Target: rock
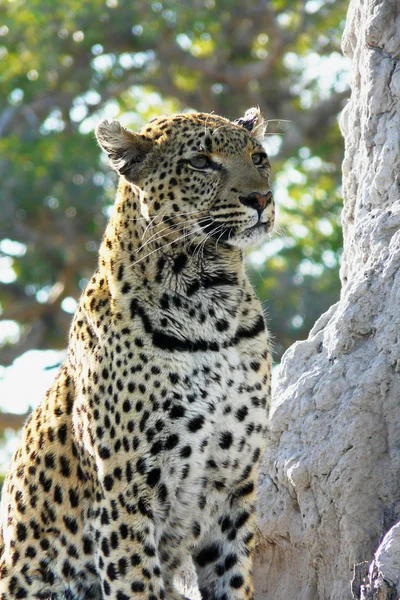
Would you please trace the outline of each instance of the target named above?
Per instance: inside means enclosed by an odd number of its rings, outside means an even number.
[[[366,561],[355,565],[352,586],[353,597],[357,600],[398,600],[399,596],[400,570],[400,522],[390,529],[382,541],[371,564]]]
[[[266,600],[351,600],[354,565],[371,560],[383,536],[400,518],[400,101],[400,13],[397,0],[351,0],[342,48],[353,61],[352,94],[340,120],[345,142],[343,169],[344,208],[343,213],[344,250],[341,272],[341,300],[318,320],[306,341],[295,344],[285,353],[273,399],[268,450],[263,461],[259,490],[259,517],[260,539],[255,570],[256,598]],[[400,552],[397,528],[392,528],[392,535],[378,551],[373,568],[382,575],[382,585],[386,585],[385,572],[397,577]],[[392,587],[399,585],[396,579],[388,582]]]

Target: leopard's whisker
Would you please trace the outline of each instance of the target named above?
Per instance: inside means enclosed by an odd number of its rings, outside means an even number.
[[[148,224],[144,230],[142,234],[142,238],[141,238],[142,240],[147,231],[152,225],[157,217],[158,216],[159,216],[157,212],[154,217],[150,220]],[[163,215],[165,214],[166,210],[165,208]],[[161,219],[162,221],[162,216]]]
[[[195,250],[193,254],[194,258],[196,256],[196,252],[197,250],[197,255],[199,258],[200,252],[200,251],[203,252],[206,242],[215,234],[215,231],[219,231],[223,226],[222,223],[221,225],[217,227],[217,229],[210,232],[207,232],[205,237],[198,245]]]
[[[203,209],[199,211],[193,211],[178,213],[175,215],[171,216],[166,219],[162,218],[162,222],[164,222],[170,219],[177,217],[193,214],[195,214],[199,212],[206,212],[209,210],[207,209]],[[126,219],[130,222],[143,221],[149,222],[148,221],[148,219],[142,216],[143,217],[138,217]],[[158,225],[159,224],[154,224],[156,225],[152,225],[148,228],[151,228]],[[155,220],[155,219],[158,215],[158,214],[151,218]],[[167,210],[167,206],[163,214],[165,215],[165,214]]]
[[[217,250],[217,246],[220,239],[224,233],[225,227],[223,227],[221,231],[221,233],[216,242],[215,247]]]
[[[147,254],[130,265],[132,267],[136,266],[136,265],[156,252],[161,251],[170,246],[180,241],[190,235],[192,235],[197,232],[193,231],[192,231],[180,237],[158,248]]]
[[[229,124],[224,124],[218,127],[213,131],[212,136],[214,136],[216,132],[223,128],[225,128],[231,126],[231,123],[227,123]]]
[[[158,240],[163,237],[162,233],[169,230],[174,231],[179,231],[184,229],[188,224],[192,223],[199,222],[200,219],[194,218],[189,220],[182,223],[178,223],[174,228],[170,225],[158,231],[153,234],[142,244],[140,246],[136,251],[137,252],[141,251],[144,247],[150,243]]]

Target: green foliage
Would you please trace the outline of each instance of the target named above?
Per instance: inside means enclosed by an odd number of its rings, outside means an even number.
[[[295,340],[305,337],[314,320],[339,297],[338,266],[341,243],[339,220],[342,143],[335,118],[347,93],[340,55],[340,41],[347,1],[250,0],[244,6],[233,0],[201,0],[156,2],[116,0],[66,0],[59,4],[50,0],[0,0],[0,56],[3,64],[0,85],[0,189],[1,236],[24,245],[17,251],[0,244],[0,254],[13,268],[0,284],[2,317],[21,324],[20,341],[0,349],[0,362],[7,364],[27,348],[63,348],[70,316],[62,310],[64,298],[77,297],[94,267],[97,251],[115,189],[115,180],[94,142],[93,126],[101,116],[118,117],[137,130],[147,120],[159,114],[190,109],[216,112],[235,119],[251,105],[258,104],[267,118],[291,121],[280,125],[271,119],[267,146],[272,154],[280,143],[280,153],[272,158],[276,196],[280,204],[279,237],[256,256],[275,250],[274,254],[256,267],[250,262],[252,277],[269,315],[276,340],[277,357]]]

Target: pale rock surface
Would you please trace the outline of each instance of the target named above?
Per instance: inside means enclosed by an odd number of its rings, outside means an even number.
[[[400,523],[395,524],[385,536],[378,549],[375,556],[375,564],[379,572],[383,574],[385,579],[394,587],[399,590],[400,576]]]
[[[259,493],[259,517],[260,539],[255,572],[257,600],[350,600],[354,564],[371,560],[384,535],[400,518],[400,29],[400,6],[398,0],[351,0],[343,42],[343,52],[353,60],[352,94],[340,120],[346,146],[343,167],[344,208],[343,212],[344,252],[341,273],[342,289],[340,301],[318,320],[306,341],[294,345],[285,354],[272,405],[269,449],[263,462]],[[387,570],[398,584],[400,556],[400,531],[396,527],[377,552],[374,568]]]

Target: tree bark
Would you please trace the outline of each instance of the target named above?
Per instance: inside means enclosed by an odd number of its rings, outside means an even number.
[[[285,354],[273,400],[269,447],[263,463],[259,494],[260,541],[255,572],[257,598],[265,600],[310,600],[391,599],[399,597],[400,536],[393,527],[400,518],[400,270],[400,11],[398,0],[351,0],[343,42],[343,52],[353,59],[352,96],[340,119],[346,150],[343,165],[343,217],[344,249],[341,277],[342,288],[340,301],[316,322],[307,341],[295,344]],[[383,537],[390,530],[373,563],[367,567]],[[367,560],[365,567],[357,566],[352,586],[354,565]]]

